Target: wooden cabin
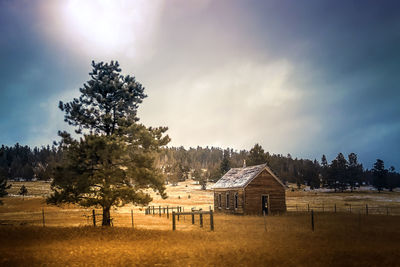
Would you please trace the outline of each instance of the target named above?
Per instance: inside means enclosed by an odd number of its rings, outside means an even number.
[[[267,214],[282,212],[286,212],[285,189],[286,187],[273,171],[265,164],[240,168],[232,168],[221,178],[217,182],[213,187],[214,193],[214,208],[215,212],[221,212],[235,214],[253,214],[262,215],[264,211]]]

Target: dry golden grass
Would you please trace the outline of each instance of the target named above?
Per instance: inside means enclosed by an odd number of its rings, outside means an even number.
[[[27,188],[28,192],[28,196],[46,196],[51,193],[50,192],[50,184],[49,182],[39,181],[31,182],[33,181],[28,181],[24,182],[10,182],[11,186],[11,187],[8,191],[10,195],[18,195],[19,191],[23,184]]]
[[[337,205],[338,210],[347,211],[350,203],[355,211],[359,206],[362,210],[367,203],[371,208],[378,206],[381,207],[388,207],[396,214],[400,215],[400,192],[383,192],[379,193],[375,191],[371,191],[335,193],[323,193],[325,192],[294,190],[296,191],[286,190],[286,202],[292,211],[297,204],[299,209],[305,210],[308,204],[317,207],[321,210],[322,205],[328,210],[333,210],[334,204]],[[150,192],[153,198],[151,205],[160,206],[184,206],[185,210],[194,207],[208,210],[210,205],[213,206],[213,194],[212,190],[200,190],[200,185],[196,185],[191,179],[184,182],[180,182],[178,186],[167,185],[167,190],[168,198],[164,200],[154,192]],[[14,197],[18,194],[20,187],[24,184],[28,189],[28,195],[26,199],[34,197],[42,197],[50,194],[50,184],[46,182],[38,181],[36,182],[12,182],[12,187],[9,191],[10,195]],[[132,205],[118,210],[122,212],[130,212]],[[382,213],[387,211],[383,208]]]
[[[204,216],[204,228],[200,229],[197,217],[196,224],[192,226],[190,217],[181,217],[177,225],[177,231],[172,232],[171,219],[161,216],[144,215],[144,210],[139,207],[128,206],[112,211],[114,228],[91,227],[92,220],[83,215],[91,215],[91,209],[83,209],[74,205],[47,206],[42,196],[48,194],[48,183],[26,183],[34,194],[24,199],[12,196],[4,199],[4,205],[0,207],[0,247],[0,266],[41,266],[80,265],[95,266],[99,265],[128,266],[264,266],[268,265],[293,266],[400,266],[400,217],[396,216],[369,215],[342,213],[315,213],[315,232],[311,231],[309,213],[303,213],[266,217],[267,232],[264,227],[264,217],[244,216],[215,215],[215,232],[209,231],[209,216]],[[396,203],[399,193],[371,193],[335,194],[300,192],[288,192],[287,205],[311,203],[322,204],[344,203],[345,199],[363,203],[367,198],[370,203]],[[193,207],[207,209],[213,202],[213,195],[211,191],[203,191],[189,181],[176,186],[167,186],[168,199],[162,200],[155,193],[152,205],[171,206],[184,206],[186,211]],[[134,209],[134,219],[135,229],[131,227],[130,209]],[[45,212],[46,227],[42,227],[42,208]]]
[[[191,231],[181,231],[182,227],[190,224],[189,220],[178,222],[177,231],[135,229],[120,227],[105,228],[81,227],[0,227],[0,256],[0,266],[37,266],[41,265],[52,266],[70,265],[75,266],[85,265],[92,266],[247,266],[395,266],[400,264],[400,240],[399,217],[391,216],[362,216],[346,214],[316,214],[315,221],[316,231],[311,233],[309,215],[297,215],[273,216],[267,218],[267,231],[264,230],[263,218],[254,216],[239,216],[215,215],[215,232],[210,232],[205,224],[204,230],[195,225]],[[157,217],[147,216],[154,219]]]
[[[337,193],[331,192],[327,193],[310,191],[310,192],[297,191],[291,192],[289,189],[286,193],[286,201],[289,211],[295,211],[297,206],[298,211],[306,211],[308,203],[314,210],[323,211],[334,211],[334,207],[336,204],[337,211],[344,212],[349,212],[350,210],[355,213],[362,212],[360,213],[365,213],[366,204],[368,204],[370,214],[385,214],[387,213],[395,215],[400,215],[400,192],[387,192],[387,191],[379,193],[376,191],[348,192]]]

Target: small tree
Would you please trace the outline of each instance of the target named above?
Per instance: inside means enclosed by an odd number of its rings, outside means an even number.
[[[168,176],[168,180],[170,181],[173,186],[177,186],[180,181],[184,181],[184,177],[185,175],[182,168],[181,164],[177,163],[175,163],[172,167],[170,171]]]
[[[7,185],[7,172],[2,168],[0,168],[0,198],[2,198],[8,195],[7,189],[11,188],[11,185]],[[0,205],[4,204],[3,203],[1,199],[0,200]]]
[[[193,171],[192,178],[192,179],[198,182],[199,182],[199,178],[201,177],[202,173],[201,169],[197,168]]]
[[[24,186],[26,185],[22,185],[19,191],[19,194],[23,196],[23,200],[24,200],[24,196],[28,194],[28,191],[26,187]]]
[[[194,174],[193,172],[194,180],[199,181],[197,182],[201,185],[201,189],[206,191],[207,179],[208,174],[204,173],[203,170],[199,169],[195,169]]]
[[[381,192],[386,185],[386,181],[387,171],[384,167],[384,163],[383,160],[379,159],[378,158],[374,164],[374,168],[372,169],[373,177],[373,186],[379,191],[377,192]]]

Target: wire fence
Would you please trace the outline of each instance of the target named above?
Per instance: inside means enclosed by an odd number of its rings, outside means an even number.
[[[142,208],[134,208],[130,210],[119,211],[115,210],[110,212],[110,218],[111,226],[120,227],[130,227],[146,229],[171,229],[173,222],[173,214],[176,214],[175,220],[180,229],[189,228],[190,224],[185,224],[191,222],[202,227],[204,222],[198,217],[202,210],[194,210],[189,207],[186,207],[178,206],[171,207],[150,206]],[[27,211],[0,213],[0,225],[7,226],[47,226],[64,227],[101,226],[103,218],[102,209],[74,209],[56,210],[53,208],[44,208],[38,211]],[[191,216],[191,212],[197,212],[195,222]],[[204,223],[205,227],[211,227],[207,219]],[[204,212],[208,214],[210,211],[203,211]]]
[[[25,211],[0,213],[0,225],[21,226],[27,225],[44,226],[76,227],[77,226],[101,226],[102,222],[102,210],[98,209],[93,210],[89,209],[67,209],[59,210],[52,208],[45,208],[35,211]],[[120,227],[129,227],[149,229],[171,229],[172,221],[172,212],[176,212],[176,224],[179,224],[180,229],[187,228],[193,224],[200,224],[200,218],[196,214],[195,223],[192,223],[193,217],[189,212],[195,211],[188,207],[174,206],[174,207],[149,206],[142,208],[137,208],[111,211],[111,222],[113,226]],[[354,204],[348,203],[342,204],[328,203],[330,204],[320,203],[303,203],[301,204],[287,205],[287,214],[291,214],[312,213],[341,213],[367,215],[375,215],[396,216],[400,216],[400,203],[393,203],[392,205],[362,204]],[[211,227],[209,220],[204,220],[205,227]],[[209,210],[212,210],[210,205]]]
[[[287,205],[287,212],[309,212],[312,210],[315,212],[348,213],[357,213],[369,215],[400,215],[400,202],[398,206],[393,205],[389,206],[388,205],[354,204],[349,203],[341,204],[335,204],[337,203],[329,204],[320,203],[318,204],[305,204]]]

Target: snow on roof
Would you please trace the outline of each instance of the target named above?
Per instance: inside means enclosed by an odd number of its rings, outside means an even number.
[[[260,164],[262,165],[257,165],[248,167],[240,168],[233,168],[228,171],[223,177],[218,180],[216,184],[212,187],[213,189],[222,188],[238,188],[246,186],[248,182],[249,182],[254,178],[263,170],[264,170],[266,167],[268,171],[269,169],[266,164]]]

